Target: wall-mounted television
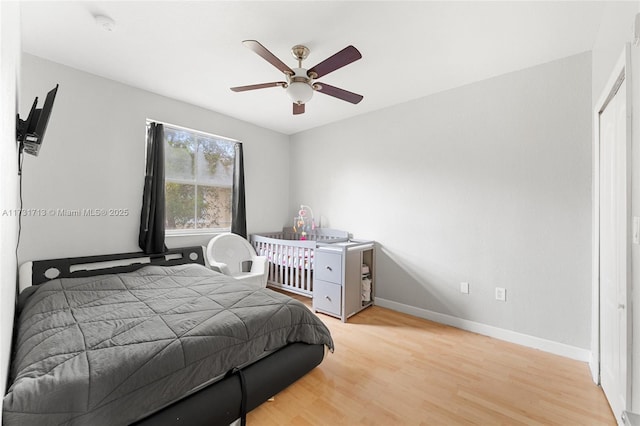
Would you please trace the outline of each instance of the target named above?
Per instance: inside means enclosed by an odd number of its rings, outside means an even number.
[[[48,92],[43,107],[40,109],[37,108],[38,98],[36,97],[26,120],[21,120],[18,114],[17,121],[17,140],[19,144],[20,152],[25,152],[32,155],[37,156],[41,147],[51,113],[55,97],[59,86],[57,83],[55,88]]]

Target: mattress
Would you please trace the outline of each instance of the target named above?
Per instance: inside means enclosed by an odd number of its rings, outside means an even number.
[[[266,288],[257,289],[199,265],[191,264],[171,267],[147,266],[130,273],[80,278],[57,279],[28,289],[19,315],[16,346],[11,369],[12,383],[3,401],[3,422],[4,426],[23,425],[110,425],[129,424],[187,395],[212,379],[292,342],[323,344],[333,351],[333,343],[328,329],[304,304]]]
[[[269,251],[265,249],[260,249],[260,255],[267,257],[269,262],[274,264],[292,268],[309,269],[313,269],[313,259],[314,257],[313,250],[306,249],[302,250],[296,250],[292,247],[278,246],[278,250]],[[287,250],[282,251],[283,247]]]

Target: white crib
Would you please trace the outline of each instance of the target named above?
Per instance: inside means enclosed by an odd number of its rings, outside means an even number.
[[[341,242],[348,241],[349,237],[348,232],[326,228],[317,228],[306,236],[307,240],[300,240],[301,234],[293,232],[293,228],[283,228],[282,231],[252,234],[250,240],[258,255],[268,257],[268,273],[267,284],[273,287],[309,297],[313,295],[313,269],[316,241],[329,242]]]

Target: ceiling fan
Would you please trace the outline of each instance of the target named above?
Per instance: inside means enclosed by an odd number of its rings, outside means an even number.
[[[309,69],[302,68],[302,61],[308,57],[310,51],[306,46],[296,45],[291,50],[292,54],[298,61],[298,68],[290,68],[256,40],[244,40],[243,44],[285,74],[287,81],[282,81],[235,87],[230,88],[233,92],[239,92],[274,87],[283,87],[293,102],[293,115],[305,113],[305,104],[312,98],[314,90],[354,104],[360,103],[364,96],[343,89],[319,82],[314,81],[363,57],[356,48],[350,45],[335,54]]]

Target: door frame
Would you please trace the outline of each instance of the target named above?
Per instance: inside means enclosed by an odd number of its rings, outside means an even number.
[[[631,285],[632,277],[631,270],[632,260],[631,256],[632,188],[632,141],[633,93],[634,83],[632,77],[632,49],[631,44],[626,44],[606,84],[602,93],[594,107],[593,116],[594,129],[593,158],[593,178],[592,245],[592,324],[591,357],[589,364],[593,379],[596,384],[600,384],[600,279],[600,119],[600,113],[604,110],[619,87],[621,78],[626,80],[626,101],[627,125],[625,159],[627,188],[626,195],[625,248],[626,269],[622,272],[627,287],[625,307],[627,325],[626,330],[626,349],[627,353],[626,362],[626,376],[624,385],[625,409],[629,409],[631,405],[632,363],[632,301]],[[617,417],[623,413],[613,413]]]

